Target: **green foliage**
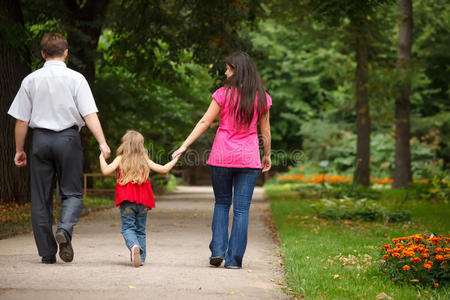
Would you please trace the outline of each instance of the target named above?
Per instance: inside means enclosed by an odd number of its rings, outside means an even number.
[[[136,54],[131,48],[126,54],[127,60],[119,64],[116,60],[114,44],[126,37],[115,34],[107,29],[102,36],[99,43],[99,51],[103,57],[103,61],[97,67],[96,96],[105,126],[105,131],[114,148],[119,145],[121,136],[129,129],[136,129],[145,136],[151,157],[157,161],[164,162],[169,151],[177,146],[178,142],[184,139],[204,112],[210,100],[210,89],[216,81],[209,75],[209,69],[196,63],[191,51],[184,50],[174,59],[169,58],[169,48],[166,42],[158,40],[150,44],[155,46],[135,50],[145,56],[147,52],[155,55],[156,59],[153,63],[158,72],[147,72],[147,68],[137,67]],[[148,59],[152,59],[149,53]]]
[[[303,146],[307,156],[312,162],[317,164],[321,161],[325,160],[330,163],[326,170],[330,173],[350,174],[354,171],[356,135],[350,131],[345,130],[345,126],[325,120],[315,120],[309,122],[302,127],[301,133],[305,140]],[[395,163],[394,162],[395,141],[392,133],[379,131],[371,135],[371,162],[372,176],[379,178],[392,177],[394,172]],[[425,178],[434,174],[438,174],[442,168],[442,162],[438,158],[438,148],[436,145],[436,138],[431,138],[419,140],[416,136],[411,139],[411,146],[412,168],[414,174],[419,178]]]
[[[397,6],[394,1],[367,1],[367,7],[348,2],[332,3],[325,1],[302,1],[298,2],[280,1],[269,3],[270,13],[274,18],[258,22],[258,27],[246,30],[243,35],[251,40],[257,63],[274,103],[271,112],[273,148],[290,151],[301,149],[305,151],[304,157],[316,163],[322,160],[328,160],[337,172],[351,172],[354,162],[356,140],[354,124],[354,63],[352,40],[357,33],[352,28],[351,19],[360,21],[372,28],[363,30],[372,46],[369,54],[370,74],[368,89],[373,130],[371,146],[371,170],[374,177],[392,177],[394,165],[394,140],[391,132],[394,120],[394,100],[397,96],[398,85],[405,80],[410,80],[412,84],[411,100],[412,106],[412,172],[422,178],[422,170],[432,165],[434,174],[450,162],[449,152],[450,120],[448,109],[449,86],[442,78],[447,78],[448,52],[442,51],[448,44],[448,21],[449,7],[441,0],[429,5],[424,1],[414,1],[414,19],[415,24],[411,78],[406,78],[396,70],[398,34]],[[423,143],[421,137],[436,132],[434,141],[428,140]],[[277,157],[275,165],[285,162]],[[363,15],[367,15],[367,20],[360,20]],[[432,115],[429,119],[422,117]]]
[[[170,174],[170,177],[166,185],[166,191],[170,192],[175,190],[177,185],[178,184],[177,179],[173,174]]]
[[[165,1],[122,0],[112,2],[108,8],[108,12],[105,24],[124,38],[117,43],[118,55],[121,59],[123,54],[130,49],[156,48],[158,39],[164,40],[168,45],[169,60],[176,60],[180,52],[187,48],[194,56],[196,62],[205,65],[211,65],[212,72],[216,75],[218,70],[224,70],[223,59],[233,51],[249,48],[248,41],[239,37],[239,31],[244,24],[252,23],[262,9],[261,2],[253,0],[233,1],[211,1],[207,0],[187,1]],[[151,71],[158,67],[152,63],[157,61],[157,54],[152,52],[146,53],[141,51],[136,53],[137,67],[148,67]]]
[[[266,20],[258,23],[256,30],[247,30],[241,34],[251,41],[260,73],[266,83],[266,87],[274,102],[271,112],[272,136],[274,149],[282,149],[288,152],[300,149],[305,138],[301,135],[301,128],[317,117],[327,109],[336,110],[336,106],[343,107],[348,105],[352,87],[351,81],[354,64],[350,56],[339,51],[343,46],[342,42],[327,35],[323,32],[325,27],[320,24],[301,34],[273,20]],[[274,164],[281,164],[281,156],[278,161],[274,160]],[[322,35],[318,40],[317,35]],[[340,115],[345,117],[345,113]]]
[[[431,2],[424,0],[413,1],[414,22],[413,39],[413,54],[424,69],[424,73],[430,80],[428,85],[419,89],[429,89],[428,93],[424,92],[422,97],[414,105],[415,110],[420,112],[420,116],[430,116],[449,111],[448,103],[450,95],[450,87],[448,79],[450,76],[450,68],[447,67],[450,63],[450,53],[447,48],[450,43],[450,8],[447,0],[438,0]],[[447,148],[450,143],[446,142]],[[450,118],[447,117],[447,123]]]
[[[375,200],[380,199],[381,195],[381,191],[368,187],[361,185],[356,185],[345,183],[340,183],[338,184],[328,185],[328,186],[325,192],[325,196],[336,198],[338,199],[347,197],[351,198],[362,199],[368,199]]]
[[[93,208],[104,208],[111,207],[115,206],[115,202],[113,199],[98,197],[87,196],[83,198],[84,205],[88,208],[92,209]]]
[[[18,57],[14,57],[20,61],[26,60],[27,49],[26,48],[27,41],[29,37],[28,31],[26,29],[21,23],[11,19],[13,17],[8,14],[8,12],[4,7],[13,7],[14,5],[9,4],[5,4],[0,11],[0,50],[5,51],[2,49],[13,49],[12,53]]]
[[[447,203],[450,198],[450,184],[448,180],[448,176],[446,177],[445,174],[437,175],[428,177],[427,183],[419,183],[413,184],[413,188],[415,188],[418,195],[421,199],[426,200],[431,200],[434,202],[442,202]]]
[[[363,199],[356,199],[348,197],[345,197],[340,199],[323,199],[318,202],[311,205],[311,207],[315,210],[319,217],[337,220],[343,219],[354,220],[375,221],[387,219],[391,222],[407,221],[411,219],[411,215],[405,211],[389,211],[378,202],[373,200]]]

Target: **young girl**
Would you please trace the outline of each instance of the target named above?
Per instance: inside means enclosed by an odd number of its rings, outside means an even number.
[[[129,130],[122,138],[122,143],[117,151],[117,155],[111,164],[107,164],[102,153],[99,157],[101,169],[104,175],[108,175],[118,169],[118,176],[115,194],[116,202],[116,206],[120,206],[121,218],[122,225],[121,230],[127,246],[131,252],[131,260],[132,266],[137,267],[141,266],[145,260],[146,256],[146,231],[145,233],[147,214],[148,210],[154,208],[155,205],[152,188],[149,179],[149,174],[150,170],[160,173],[166,173],[170,171],[179,159],[179,156],[163,166],[156,163],[149,159],[147,151],[144,146],[144,138],[138,131]]]

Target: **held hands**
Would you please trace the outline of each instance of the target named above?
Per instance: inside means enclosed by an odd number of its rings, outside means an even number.
[[[262,163],[262,171],[263,173],[269,171],[271,168],[271,161],[270,156],[263,156]]]
[[[17,167],[25,167],[27,164],[27,156],[25,152],[23,151],[17,151],[14,158],[14,162]]]
[[[102,152],[100,152],[99,156],[99,160],[102,161],[106,161],[104,156]]]
[[[178,148],[172,155],[172,159],[177,159],[188,149],[184,146],[182,146]]]
[[[176,163],[179,159],[181,156],[181,154],[178,155],[175,157],[174,158],[172,154],[172,161],[176,162],[175,163],[176,165]]]
[[[104,144],[100,144],[99,146],[101,153],[105,159],[108,159],[110,157],[111,151],[109,147],[106,143],[102,143]]]

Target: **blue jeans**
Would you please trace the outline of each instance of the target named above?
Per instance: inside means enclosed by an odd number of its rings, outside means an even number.
[[[126,245],[130,250],[135,245],[140,246],[141,260],[144,262],[146,258],[146,223],[148,208],[141,204],[134,203],[134,202],[125,201],[120,204],[121,221],[122,223],[121,232],[124,238]]]
[[[215,198],[215,204],[212,225],[212,239],[210,245],[211,257],[223,257],[225,260],[225,266],[242,267],[242,262],[247,243],[247,239],[249,212],[253,191],[260,171],[259,169],[239,168],[232,168],[211,166],[210,172]],[[230,236],[228,236],[229,216],[229,210],[233,200],[233,222]],[[232,195],[233,190],[234,185],[234,196]]]

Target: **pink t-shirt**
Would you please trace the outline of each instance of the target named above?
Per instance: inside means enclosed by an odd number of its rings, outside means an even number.
[[[221,87],[213,93],[212,97],[220,106],[220,121],[219,125],[207,164],[214,166],[242,168],[261,168],[261,164],[257,131],[257,123],[258,119],[257,112],[257,97],[255,100],[255,110],[251,125],[247,129],[244,125],[238,130],[234,123],[234,116],[229,114],[229,100],[231,96],[231,89],[228,90],[227,100],[225,99],[226,93],[226,87]],[[271,108],[272,102],[271,98],[266,92],[267,105],[267,109]]]

